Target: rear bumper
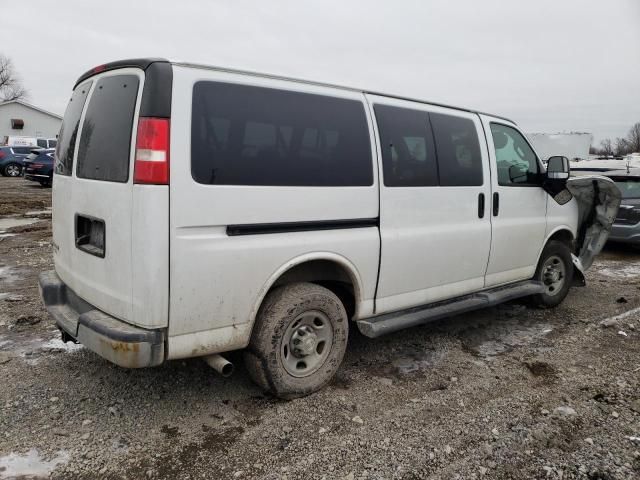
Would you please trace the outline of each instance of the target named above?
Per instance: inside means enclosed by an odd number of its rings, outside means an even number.
[[[154,366],[163,363],[165,356],[165,331],[143,329],[119,320],[97,309],[77,296],[58,276],[54,271],[41,272],[39,279],[39,287],[42,299],[48,312],[54,319],[57,325],[64,333],[99,355],[117,365],[128,368],[138,368]]]

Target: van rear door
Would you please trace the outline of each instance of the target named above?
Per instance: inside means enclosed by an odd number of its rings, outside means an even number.
[[[134,185],[134,159],[136,155],[137,130],[144,90],[153,87],[145,83],[145,69],[129,67],[105,71],[85,79],[75,88],[64,118],[56,154],[55,179],[53,186],[53,232],[55,269],[60,279],[81,298],[98,309],[121,320],[144,327],[167,326],[168,291],[168,185]]]

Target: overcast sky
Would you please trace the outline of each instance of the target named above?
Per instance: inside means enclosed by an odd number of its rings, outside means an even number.
[[[116,59],[150,56],[248,69],[365,88],[482,110],[510,117],[529,132],[589,131],[599,139],[625,135],[631,124],[640,121],[640,0],[484,0],[362,1],[330,0],[314,1],[112,0],[101,2],[79,0],[0,0],[4,20],[0,29],[0,53],[10,56],[30,93],[29,102],[61,114],[77,77],[92,66]]]

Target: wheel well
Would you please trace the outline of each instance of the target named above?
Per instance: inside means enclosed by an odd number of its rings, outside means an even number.
[[[343,266],[336,262],[328,260],[312,260],[297,265],[283,273],[276,281],[271,288],[273,288],[295,282],[308,282],[320,285],[328,289],[338,296],[342,302],[349,318],[354,316],[356,308],[356,288],[351,273]]]
[[[573,253],[575,250],[575,240],[571,232],[563,229],[556,232],[548,239],[547,243],[553,240],[561,241],[567,245]]]

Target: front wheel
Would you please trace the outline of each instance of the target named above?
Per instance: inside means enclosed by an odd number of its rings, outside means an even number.
[[[16,163],[8,163],[4,168],[2,172],[4,176],[11,177],[17,177],[21,175],[21,173],[22,169],[20,165]]]
[[[544,292],[531,297],[534,305],[544,308],[550,308],[559,305],[567,295],[573,281],[574,268],[569,247],[563,242],[553,240],[548,243],[542,252],[538,266],[533,280],[540,281],[544,286]]]
[[[245,363],[252,379],[264,389],[281,398],[289,399],[308,395],[320,389],[328,383],[338,370],[346,350],[348,335],[348,320],[346,311],[340,299],[331,291],[321,286],[310,283],[296,283],[276,288],[267,295],[260,309],[249,346],[245,353]]]

